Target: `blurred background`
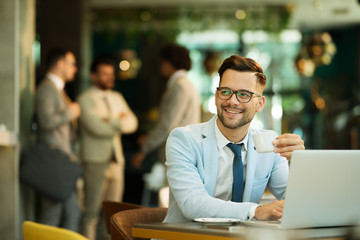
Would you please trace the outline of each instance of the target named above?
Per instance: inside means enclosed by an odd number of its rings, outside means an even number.
[[[202,102],[202,120],[206,121],[215,113],[214,92],[219,80],[217,70],[223,60],[234,53],[252,58],[260,63],[268,79],[264,94],[266,98],[266,106],[253,122],[253,127],[273,129],[279,134],[286,132],[297,133],[303,138],[307,149],[359,149],[360,109],[360,0],[251,0],[195,0],[61,0],[0,0],[0,99],[2,103],[0,109],[0,185],[0,213],[0,233],[1,239],[20,239],[19,230],[24,210],[19,195],[18,166],[21,153],[34,143],[36,127],[33,123],[34,96],[37,85],[45,73],[43,60],[51,48],[59,46],[73,51],[77,58],[79,71],[74,82],[65,87],[73,100],[90,85],[89,68],[93,58],[101,54],[112,56],[118,63],[116,89],[122,93],[140,120],[140,127],[137,133],[123,137],[125,155],[130,156],[136,148],[135,141],[138,135],[147,132],[156,121],[158,104],[166,85],[159,72],[160,65],[159,50],[163,44],[172,40],[190,49],[193,66],[188,76],[201,94]],[[139,177],[142,173],[128,167],[126,171],[128,183],[139,181]],[[127,188],[124,200],[135,202],[141,197]]]

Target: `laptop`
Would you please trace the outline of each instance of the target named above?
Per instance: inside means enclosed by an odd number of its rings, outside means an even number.
[[[282,229],[290,229],[360,225],[360,150],[298,150],[293,152],[291,162],[283,213],[281,221],[260,221],[254,220],[241,223],[248,225],[276,227]]]

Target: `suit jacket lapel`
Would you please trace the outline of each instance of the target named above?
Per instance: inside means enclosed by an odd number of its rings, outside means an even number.
[[[91,87],[90,90],[91,95],[94,101],[96,106],[95,110],[98,116],[105,117],[103,118],[109,117],[109,113],[108,106],[106,106],[106,101],[101,95],[99,92],[101,90],[97,90],[95,87]],[[107,96],[106,96],[108,101],[111,107],[111,97]]]
[[[218,149],[215,134],[214,127],[216,116],[215,116],[206,124],[202,131],[203,140],[202,141],[202,148],[204,152],[204,175],[205,173],[204,182],[205,188],[210,195],[213,196],[215,189],[217,177],[218,161]]]
[[[46,79],[45,81],[49,84],[55,89],[57,93],[59,98],[63,100],[63,101],[66,105],[70,105],[72,102],[72,101],[68,95],[66,93],[64,89],[61,90],[59,89],[58,88],[51,79],[47,78]]]
[[[251,129],[250,129],[248,137],[248,146],[247,155],[246,160],[247,158],[246,173],[245,189],[244,191],[243,202],[247,202],[251,201],[251,195],[253,187],[254,178],[256,166],[258,161],[257,160],[259,155],[258,154],[255,149],[254,143],[251,134]]]
[[[61,94],[60,90],[59,90],[51,79],[47,78],[45,79],[45,83],[46,83],[53,87],[57,94],[58,94],[58,98],[63,99],[65,104],[67,103],[65,98],[64,98],[63,94]]]

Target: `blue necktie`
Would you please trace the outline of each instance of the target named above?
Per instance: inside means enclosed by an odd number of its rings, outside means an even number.
[[[232,201],[237,202],[242,202],[243,194],[244,179],[243,174],[243,167],[242,158],[241,154],[242,144],[234,144],[230,143],[226,145],[231,149],[234,154],[233,167],[233,180],[232,197]]]

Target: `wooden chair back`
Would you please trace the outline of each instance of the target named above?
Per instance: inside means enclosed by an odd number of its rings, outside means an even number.
[[[110,234],[110,219],[112,215],[116,213],[121,211],[133,209],[142,208],[143,206],[136,204],[123,202],[109,201],[103,201],[102,204],[103,211],[103,215],[105,222],[106,228],[109,234]]]
[[[135,209],[118,212],[111,217],[111,240],[133,240],[131,234],[132,228],[135,223],[157,223],[163,221],[167,212],[167,208],[138,208],[140,209]]]

